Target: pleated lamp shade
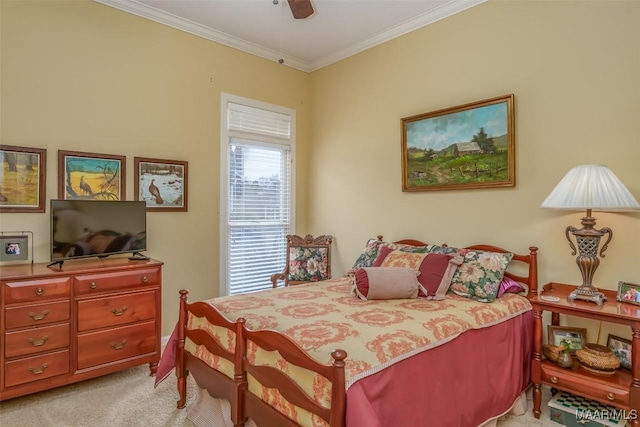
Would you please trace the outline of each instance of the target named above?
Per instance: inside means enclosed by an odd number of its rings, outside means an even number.
[[[577,210],[590,209],[599,211],[632,210],[640,209],[640,205],[631,193],[608,167],[601,165],[580,165],[570,170],[542,203],[541,208],[547,208]]]

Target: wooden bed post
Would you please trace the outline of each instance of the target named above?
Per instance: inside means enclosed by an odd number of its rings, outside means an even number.
[[[188,290],[183,289],[179,291],[180,297],[180,305],[178,325],[178,339],[176,353],[176,366],[177,386],[180,398],[177,403],[177,408],[181,409],[185,407],[187,398],[186,393],[186,381],[188,372],[186,372],[184,356],[185,334],[187,318],[187,307],[186,309]]]
[[[330,427],[345,427],[346,409],[345,371],[345,364],[344,360],[347,356],[347,354],[344,350],[339,349],[332,351],[331,355],[334,360],[332,363],[332,373],[331,402]]]
[[[528,297],[531,298],[537,296],[538,290],[538,278],[537,255],[538,247],[532,246],[529,247],[530,253],[529,252],[530,258],[528,276],[529,276]]]
[[[244,401],[245,391],[248,387],[246,373],[243,367],[243,361],[246,351],[246,340],[243,332],[245,327],[246,320],[242,317],[235,322],[236,327],[235,332],[236,336],[234,362],[234,379],[236,394],[234,397],[236,403],[231,405],[232,410],[231,419],[235,426],[244,426],[247,419],[245,415],[245,405]]]

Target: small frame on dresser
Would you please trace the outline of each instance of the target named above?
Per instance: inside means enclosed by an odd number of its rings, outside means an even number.
[[[576,350],[581,349],[583,345],[587,342],[587,329],[585,328],[568,327],[562,326],[548,325],[548,343],[557,346],[564,343],[568,346],[570,353],[574,353]]]
[[[167,160],[148,158],[134,157],[134,184],[135,200],[146,200],[147,211],[188,211],[188,161]]]
[[[22,262],[30,260],[30,249],[32,245],[33,233],[29,231],[24,231],[22,232],[0,232],[0,262],[12,262],[17,261]]]
[[[45,212],[46,188],[45,184],[46,170],[46,149],[32,148],[4,145],[0,145],[0,159],[2,163],[2,172],[0,176],[0,212],[11,213],[38,213]]]
[[[102,154],[58,150],[58,198],[65,200],[79,199],[112,200],[125,200],[125,190],[126,156]]]
[[[620,366],[627,369],[631,369],[632,365],[632,341],[624,338],[609,334],[607,341],[607,347],[612,350],[615,355],[620,361]]]
[[[640,285],[626,282],[622,281],[618,281],[617,300],[618,301],[638,305],[640,305]]]

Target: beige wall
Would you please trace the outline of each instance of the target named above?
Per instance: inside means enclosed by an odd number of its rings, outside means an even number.
[[[589,163],[606,163],[640,200],[640,134],[636,128],[640,110],[640,59],[636,41],[640,39],[640,2],[489,2],[308,75],[93,2],[0,2],[2,40],[0,138],[3,144],[48,148],[47,198],[57,197],[57,149],[127,155],[127,199],[133,196],[133,156],[189,160],[189,213],[148,213],[150,255],[165,261],[164,333],[168,334],[176,318],[177,290],[186,286],[196,299],[217,295],[218,257],[219,92],[225,92],[295,108],[298,113],[298,161],[297,214],[299,232],[334,234],[334,275],[347,271],[369,237],[382,233],[390,240],[409,237],[458,245],[486,242],[525,252],[530,244],[540,247],[540,281],[579,282],[580,276],[563,233],[567,225],[578,226],[583,213],[541,210],[539,204],[572,166]],[[515,93],[517,180],[515,188],[413,193],[401,192],[400,118],[510,93]],[[640,257],[640,215],[597,213],[599,227],[612,227],[615,236],[596,275],[596,285],[614,290],[618,280],[640,283],[635,263]],[[48,260],[48,214],[2,214],[0,230],[30,229],[36,234],[36,261]],[[203,237],[208,237],[210,244],[184,254],[172,249]]]
[[[217,296],[219,271],[219,173],[220,93],[225,92],[297,109],[298,169],[305,171],[310,127],[309,75],[91,1],[1,1],[1,89],[0,142],[6,145],[47,148],[47,198],[57,198],[57,149],[126,155],[126,199],[133,200],[133,156],[189,161],[189,208],[187,213],[148,212],[148,255],[164,261],[163,332],[169,334],[177,318],[178,290],[189,288],[193,299]],[[32,230],[35,236],[35,262],[49,261],[49,212],[41,214],[2,214],[0,230]],[[307,204],[306,175],[298,176],[298,225],[304,230]]]
[[[531,244],[540,247],[540,281],[578,283],[582,280],[564,235],[566,225],[578,226],[584,213],[540,209],[540,204],[569,169],[578,164],[602,163],[608,165],[640,200],[640,133],[637,128],[640,115],[640,25],[640,2],[517,2],[491,1],[313,73],[312,171],[310,176],[312,203],[309,209],[311,228],[336,235],[337,271],[345,271],[368,238],[382,233],[390,240],[413,237],[432,243],[462,245],[489,242],[524,253]],[[516,163],[517,182],[514,188],[402,193],[401,188],[401,118],[508,94],[515,93]],[[595,276],[595,285],[615,290],[618,280],[640,283],[636,262],[640,259],[640,214],[595,213],[599,227],[611,227],[615,235]]]

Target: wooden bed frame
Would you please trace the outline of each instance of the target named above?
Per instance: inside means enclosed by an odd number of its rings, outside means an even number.
[[[199,387],[207,390],[212,397],[229,400],[231,407],[231,420],[235,426],[242,426],[250,416],[258,425],[296,426],[297,424],[248,390],[247,379],[248,373],[265,387],[277,389],[285,400],[323,418],[332,427],[345,427],[346,399],[344,361],[348,354],[341,350],[334,350],[331,354],[333,361],[330,365],[320,364],[309,356],[294,342],[287,337],[275,331],[265,330],[253,331],[245,328],[245,320],[241,318],[234,322],[229,321],[216,308],[204,302],[187,303],[188,290],[181,290],[176,365],[177,384],[180,397],[177,403],[178,408],[184,408],[186,403],[187,377],[190,371]],[[247,340],[268,351],[276,350],[290,363],[324,376],[331,384],[330,408],[326,408],[318,404],[297,385],[295,381],[276,368],[251,365],[247,358]],[[511,263],[525,263],[527,270],[526,276],[507,271],[505,275],[527,286],[527,297],[536,296],[538,289],[537,264],[537,247],[531,246],[528,254],[515,254]],[[235,339],[235,351],[230,352],[203,330],[186,328],[189,315],[204,318],[213,325],[230,330]],[[232,363],[234,368],[233,379],[212,368],[185,350],[186,337],[198,345],[204,345],[209,352]],[[495,246],[482,244],[465,248],[495,252],[511,252]],[[405,239],[394,243],[422,246],[426,243],[412,239]]]

